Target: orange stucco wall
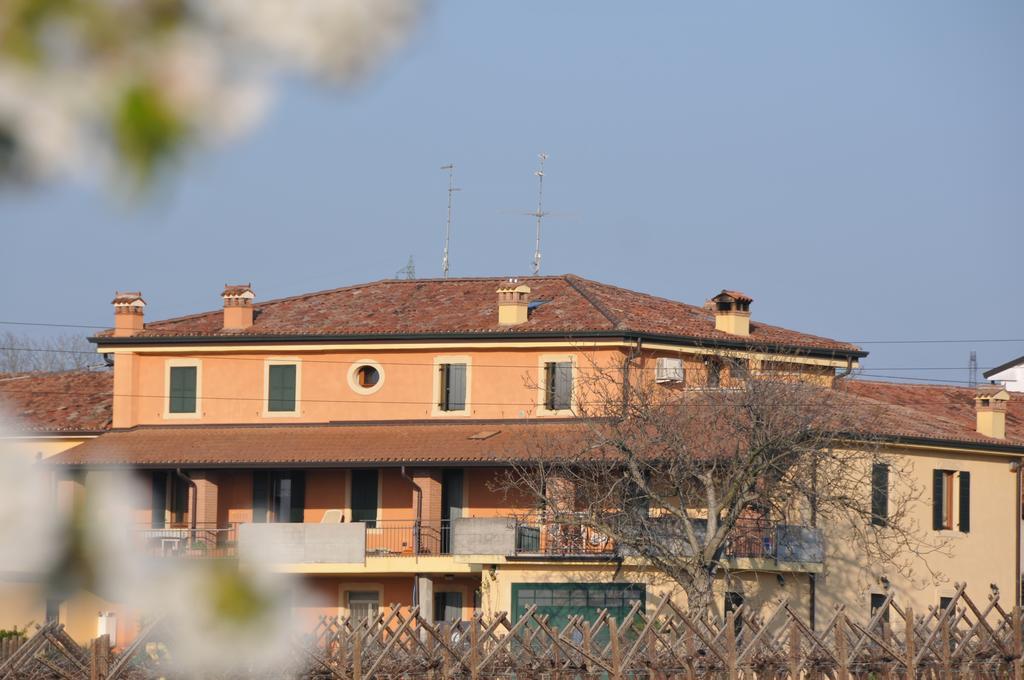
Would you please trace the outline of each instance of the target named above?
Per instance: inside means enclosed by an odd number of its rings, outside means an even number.
[[[139,424],[274,423],[451,418],[519,418],[537,415],[539,368],[544,356],[574,355],[581,374],[596,365],[620,365],[622,353],[617,349],[580,350],[566,349],[478,349],[470,351],[455,348],[448,350],[305,351],[265,353],[118,353],[115,360],[114,427],[129,427]],[[466,413],[437,415],[436,359],[456,356],[469,358],[469,406]],[[267,360],[299,360],[298,414],[280,415],[265,412]],[[169,364],[183,360],[199,361],[199,415],[184,417],[165,414]],[[365,359],[378,363],[383,371],[380,388],[371,394],[360,393],[350,385],[349,371]]]

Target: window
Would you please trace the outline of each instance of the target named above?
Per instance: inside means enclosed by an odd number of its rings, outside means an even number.
[[[935,469],[933,473],[933,530],[954,530],[954,511],[955,485],[959,480],[959,510],[958,517],[959,531],[967,534],[970,530],[970,473],[965,471],[958,472],[949,470],[941,470]]]
[[[724,604],[724,611],[727,617],[729,613],[738,611],[745,601],[741,593],[729,591],[725,593]],[[739,635],[741,631],[743,621],[742,612],[734,618],[735,633]]]
[[[372,366],[364,365],[358,368],[356,372],[356,377],[358,385],[364,389],[368,389],[377,385],[380,379],[380,373],[378,369]]]
[[[573,370],[572,361],[561,361],[557,362],[546,362],[545,367],[545,407],[549,410],[566,410],[572,408],[572,392]]]
[[[60,599],[47,598],[45,604],[45,621],[47,624],[52,623],[59,622],[59,617],[61,601]]]
[[[368,528],[376,528],[376,522],[378,514],[378,494],[379,474],[377,470],[351,470],[351,513],[353,522],[366,522]]]
[[[889,466],[885,464],[873,464],[871,482],[871,525],[884,527],[888,525],[889,479]]]
[[[350,388],[358,394],[367,395],[373,394],[382,388],[385,380],[385,373],[381,365],[372,359],[367,358],[353,362],[350,366],[347,373],[347,380]]]
[[[434,621],[452,623],[462,621],[462,592],[446,591],[446,592],[434,592]]]
[[[348,591],[348,606],[350,617],[354,620],[366,619],[371,617],[375,618],[378,614],[380,606],[380,594],[376,591]]]
[[[870,596],[870,614],[873,619],[880,609],[885,608],[881,618],[882,621],[888,623],[889,621],[889,609],[886,605],[886,595],[882,594],[872,593]]]
[[[268,368],[268,392],[267,411],[272,412],[296,412],[296,402],[297,364],[270,364]]]
[[[173,472],[164,470],[159,470],[152,473],[151,484],[151,528],[165,528],[169,516],[172,523],[183,524],[186,520],[190,499],[190,485]]]
[[[176,414],[187,413],[196,413],[197,407],[197,382],[198,366],[170,366],[169,371],[169,385],[168,412]]]
[[[717,357],[707,357],[704,359],[706,378],[706,383],[703,387],[716,388],[721,385],[722,361]]]
[[[303,470],[294,470],[274,471],[258,470],[253,472],[253,522],[300,523],[304,522],[305,496],[305,475]]]
[[[443,411],[462,411],[466,409],[467,365],[463,363],[440,364],[440,383],[439,408]]]
[[[946,611],[951,605],[953,601],[953,597],[940,597],[940,601],[939,606],[940,613]]]

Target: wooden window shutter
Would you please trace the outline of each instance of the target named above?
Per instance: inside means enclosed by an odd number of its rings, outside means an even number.
[[[165,515],[167,499],[167,471],[153,471],[152,476],[151,515],[151,528],[161,529],[165,527]]]
[[[295,410],[296,390],[296,366],[293,364],[283,365],[270,365],[269,370],[268,411],[276,411],[289,412]]]
[[[557,410],[568,409],[572,406],[572,362],[559,362],[554,364],[555,370],[555,374],[553,392],[553,409]]]
[[[442,410],[448,410],[448,364],[441,364],[439,367],[439,382],[438,407]]]
[[[872,471],[871,523],[876,526],[887,526],[888,522],[889,488],[889,466],[885,464],[873,464]]]
[[[944,483],[944,471],[936,468],[933,472],[933,530],[939,530],[943,529],[944,522],[943,507],[943,500],[945,492]]]
[[[545,407],[550,410],[554,410],[554,406],[555,374],[555,363],[549,362],[545,364],[545,372],[544,376],[545,384]]]
[[[254,523],[267,523],[270,475],[268,471],[264,470],[255,470],[253,473],[253,500],[252,509]]]
[[[305,495],[305,472],[302,470],[293,470],[288,473],[291,479],[291,501],[289,522],[300,523],[304,522]]]
[[[447,386],[447,398],[446,409],[451,411],[464,410],[466,406],[466,364],[447,364],[448,374],[446,382]]]
[[[169,369],[170,379],[168,412],[173,413],[196,413],[197,376],[197,366],[174,366]]]
[[[967,534],[970,530],[970,473],[962,470],[959,474],[959,531]]]

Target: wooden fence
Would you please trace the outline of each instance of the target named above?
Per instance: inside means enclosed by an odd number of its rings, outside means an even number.
[[[488,620],[479,617],[457,624],[438,624],[421,619],[416,609],[391,608],[371,619],[323,618],[312,633],[294,645],[294,657],[281,667],[239,677],[363,680],[371,679],[458,680],[598,680],[680,679],[811,680],[952,680],[956,678],[1009,678],[1023,680],[1021,608],[1003,608],[996,593],[977,604],[960,585],[946,607],[917,613],[888,597],[869,620],[857,619],[839,607],[817,631],[810,630],[801,614],[784,603],[763,613],[741,608],[721,620],[712,615],[693,616],[666,599],[645,612],[638,604],[619,621],[601,613],[592,622],[573,615],[559,628],[533,607],[515,622],[502,613]],[[0,680],[51,678],[103,680],[169,677],[167,668],[152,667],[144,646],[149,642],[164,642],[158,623],[143,631],[129,648],[113,654],[103,637],[84,650],[73,643],[60,626],[51,623],[0,660]]]

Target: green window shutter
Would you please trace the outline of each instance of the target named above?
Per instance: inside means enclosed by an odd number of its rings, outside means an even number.
[[[555,363],[549,362],[545,364],[545,407],[549,410],[555,410],[554,399],[556,379]]]
[[[961,471],[959,474],[959,531],[967,534],[970,530],[970,472]]]
[[[455,411],[464,410],[466,406],[466,364],[446,364],[445,395],[445,401],[443,410],[450,411]]]
[[[294,523],[302,523],[304,520],[305,498],[305,472],[302,470],[295,470],[288,473],[292,481],[292,493],[290,513],[290,521]]]
[[[151,511],[151,528],[161,529],[165,527],[165,515],[167,499],[167,471],[153,471],[152,476]]]
[[[296,365],[292,364],[269,365],[268,412],[290,412],[295,411],[296,403]]]
[[[933,472],[933,530],[942,530],[944,521],[943,512],[944,480],[944,471],[936,468]]]
[[[572,362],[558,362],[553,365],[553,384],[551,392],[552,398],[551,410],[559,410],[570,409],[572,406]]]
[[[378,470],[351,470],[351,505],[353,522],[366,522],[368,528],[375,528],[378,508]]]
[[[887,526],[888,522],[889,488],[889,466],[885,464],[873,464],[872,469],[871,524],[878,526]]]
[[[267,521],[269,496],[270,476],[269,472],[265,470],[254,470],[252,474],[253,476],[253,502],[252,507],[253,517],[252,521],[255,523],[266,523]]]
[[[175,366],[170,368],[170,383],[168,412],[173,413],[196,413],[197,382],[197,366]]]

